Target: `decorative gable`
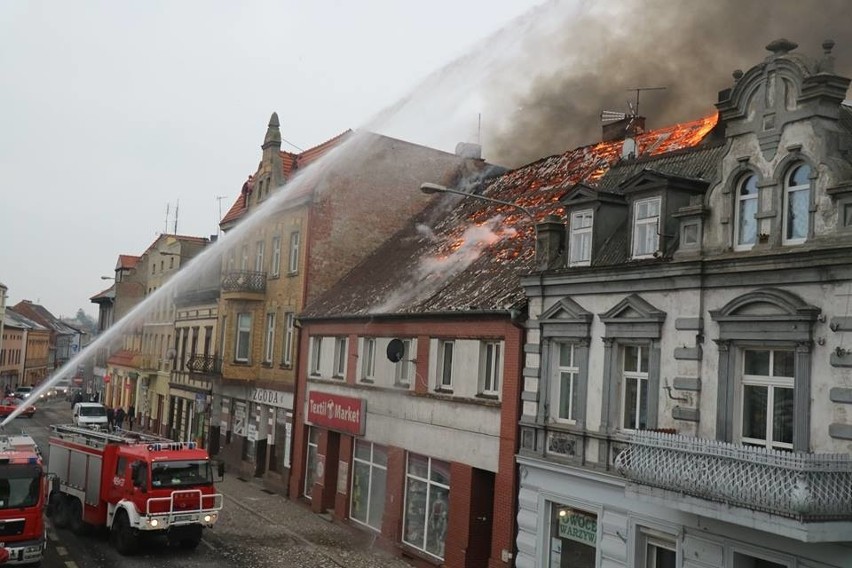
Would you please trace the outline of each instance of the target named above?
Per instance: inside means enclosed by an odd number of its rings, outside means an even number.
[[[590,337],[590,326],[595,314],[586,310],[569,297],[564,297],[543,313],[540,318],[543,337]]]
[[[605,313],[598,315],[606,327],[605,337],[633,338],[640,339],[659,338],[661,334],[661,328],[667,314],[654,306],[636,294],[631,294]]]

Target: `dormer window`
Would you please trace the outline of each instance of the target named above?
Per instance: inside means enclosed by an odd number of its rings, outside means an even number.
[[[661,197],[637,200],[634,206],[633,231],[633,259],[653,257],[659,250],[659,225],[661,206]]]
[[[592,230],[593,218],[593,210],[590,209],[586,210],[572,212],[570,224],[570,241],[569,266],[589,266],[591,258]]]
[[[737,192],[735,233],[735,250],[748,250],[755,244],[757,236],[757,220],[755,216],[758,209],[758,197],[757,176],[750,174],[741,180],[737,187]]]
[[[810,177],[811,169],[807,164],[800,164],[792,169],[785,179],[784,190],[783,244],[801,244],[806,240],[809,228],[810,204]]]

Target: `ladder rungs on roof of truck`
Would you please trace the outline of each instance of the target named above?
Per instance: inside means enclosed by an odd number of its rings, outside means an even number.
[[[165,443],[171,443],[170,439],[156,435],[133,431],[118,430],[111,432],[73,425],[51,425],[54,435],[63,439],[84,444],[91,447],[103,447],[109,443],[138,444]]]

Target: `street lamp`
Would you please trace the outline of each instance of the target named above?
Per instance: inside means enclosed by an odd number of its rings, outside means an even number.
[[[526,208],[515,203],[496,199],[477,194],[469,193],[432,183],[427,182],[421,184],[420,189],[424,194],[449,193],[470,197],[498,204],[514,207],[530,218],[534,225],[538,222],[532,212]]]

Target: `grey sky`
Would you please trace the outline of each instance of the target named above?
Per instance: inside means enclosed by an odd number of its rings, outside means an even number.
[[[141,254],[165,227],[167,203],[171,203],[169,233],[173,230],[175,204],[180,201],[178,233],[201,236],[216,233],[219,210],[215,196],[224,196],[222,212],[230,206],[246,176],[255,169],[270,112],[279,112],[284,138],[305,149],[348,129],[361,127],[376,113],[395,102],[426,75],[466,52],[470,47],[537,3],[533,0],[499,0],[408,2],[392,1],[151,1],[1,1],[0,8],[0,280],[9,287],[10,304],[26,298],[41,303],[58,316],[72,316],[80,306],[93,315],[97,308],[87,299],[109,284],[99,277],[111,274],[118,254]],[[389,133],[431,146],[434,141],[417,139],[416,128]]]

